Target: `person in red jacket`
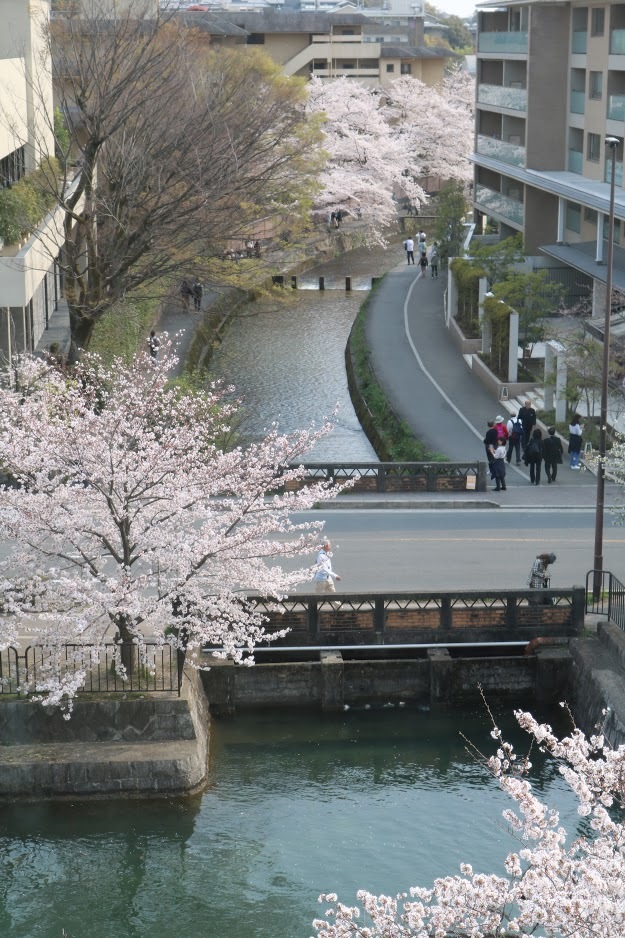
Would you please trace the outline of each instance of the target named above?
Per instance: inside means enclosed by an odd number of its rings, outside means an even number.
[[[498,439],[502,437],[506,443],[509,436],[506,423],[502,415],[498,415],[495,419],[495,425],[494,429],[497,431]]]

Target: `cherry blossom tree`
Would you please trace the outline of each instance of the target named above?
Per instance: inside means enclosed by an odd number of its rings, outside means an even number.
[[[322,146],[328,155],[328,162],[320,177],[322,189],[315,201],[316,212],[324,214],[336,209],[350,212],[363,220],[371,240],[382,240],[384,231],[396,217],[397,209],[392,195],[402,192],[418,207],[428,198],[415,179],[423,173],[410,139],[397,134],[389,122],[387,109],[380,105],[380,93],[343,77],[326,83],[313,76],[308,86],[309,95],[307,109],[310,115],[324,114],[323,132],[325,136]]]
[[[468,184],[473,178],[472,164],[468,160],[473,148],[475,81],[466,70],[455,68],[447,72],[441,85],[433,87],[409,76],[402,77],[393,82],[387,92],[390,113],[394,122],[396,136],[407,140],[422,169],[422,174],[457,180]]]
[[[140,354],[129,366],[117,359],[109,369],[91,355],[69,374],[40,359],[26,358],[19,363],[17,391],[0,387],[0,467],[14,483],[0,488],[0,538],[9,544],[8,556],[0,565],[0,649],[16,642],[25,616],[36,623],[34,641],[52,652],[68,643],[76,645],[76,674],[70,678],[53,672],[46,676],[47,703],[56,704],[76,693],[85,676],[81,646],[89,646],[91,660],[98,660],[106,643],[115,639],[134,644],[136,651],[120,653],[120,668],[129,668],[145,650],[145,640],[167,641],[186,652],[187,664],[199,666],[198,651],[206,643],[215,644],[236,661],[249,661],[256,643],[267,640],[262,616],[248,598],[252,593],[278,600],[310,573],[310,567],[287,574],[277,559],[312,553],[318,542],[320,522],[295,523],[291,515],[335,494],[327,482],[290,492],[304,471],[292,467],[331,426],[283,437],[273,425],[259,442],[229,449],[221,444],[237,405],[231,403],[233,390],[213,385],[209,390],[184,393],[167,382],[167,371],[173,359],[165,344],[162,362]]]
[[[519,849],[507,856],[502,874],[476,872],[468,865],[463,865],[459,875],[437,879],[430,888],[416,888],[395,897],[358,893],[359,907],[339,904],[335,895],[321,896],[320,901],[333,904],[325,918],[314,923],[319,938],[488,938],[539,935],[555,938],[611,938],[625,933],[625,825],[622,812],[625,793],[625,746],[611,748],[601,733],[587,738],[576,728],[569,737],[558,739],[548,725],[540,724],[528,713],[517,711],[516,718],[539,748],[558,760],[560,772],[579,800],[578,812],[586,821],[587,834],[573,836],[560,826],[558,812],[546,806],[534,794],[525,774],[530,766],[528,759],[518,759],[495,725],[492,734],[498,744],[497,754],[484,763],[517,805],[503,814],[519,841]]]

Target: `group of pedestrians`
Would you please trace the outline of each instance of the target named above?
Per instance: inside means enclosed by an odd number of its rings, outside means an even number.
[[[518,413],[513,415],[506,421],[502,415],[497,415],[494,420],[488,421],[488,428],[483,442],[490,470],[491,479],[495,482],[495,491],[506,491],[506,463],[511,463],[514,454],[517,467],[522,461],[529,468],[531,484],[539,485],[541,481],[541,472],[543,463],[548,484],[556,481],[558,468],[563,462],[564,448],[561,440],[557,435],[555,427],[549,427],[545,439],[537,425],[536,411],[527,399]],[[579,415],[574,415],[569,428],[569,461],[571,469],[579,469],[583,426]]]
[[[204,289],[202,284],[197,277],[191,286],[186,279],[183,280],[181,285],[180,292],[185,305],[189,310],[191,300],[192,298],[195,310],[200,310]]]
[[[428,260],[427,247],[427,237],[425,232],[420,230],[415,237],[417,241],[418,249],[418,264],[420,267],[423,278],[426,278],[426,271],[429,265],[431,272],[431,278],[438,277],[438,271],[439,257],[436,244],[433,247]],[[407,264],[415,265],[415,240],[409,237],[404,240],[403,245],[406,254]]]

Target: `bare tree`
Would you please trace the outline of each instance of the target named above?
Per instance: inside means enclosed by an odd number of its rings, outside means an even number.
[[[318,133],[316,123],[304,120],[301,105],[305,89],[301,81],[284,78],[266,57],[236,50],[210,51],[204,36],[170,14],[154,17],[144,0],[131,0],[123,12],[112,15],[108,0],[90,0],[77,11],[73,5],[53,18],[47,30],[47,54],[51,55],[58,103],[65,117],[69,138],[64,142],[57,130],[55,141],[61,171],[44,171],[45,185],[62,211],[65,245],[60,261],[70,313],[73,346],[85,347],[95,322],[124,295],[180,272],[201,258],[220,255],[226,240],[241,235],[253,219],[270,211],[279,214],[306,213],[317,163],[314,153]],[[37,91],[37,76],[30,77]]]

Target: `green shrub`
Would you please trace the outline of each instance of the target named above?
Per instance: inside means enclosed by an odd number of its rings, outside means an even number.
[[[56,160],[47,157],[39,167],[10,187],[0,190],[0,236],[7,245],[15,244],[30,233],[40,222],[56,203],[55,189],[59,179],[59,169]]]

